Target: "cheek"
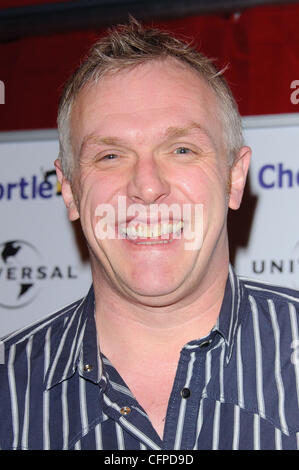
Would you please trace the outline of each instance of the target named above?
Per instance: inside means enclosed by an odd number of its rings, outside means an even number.
[[[203,168],[191,168],[186,171],[179,172],[173,176],[173,181],[175,185],[179,187],[184,196],[194,203],[208,203],[208,201],[226,198],[230,186],[229,175],[226,169],[219,169],[213,166]]]
[[[100,204],[113,204],[116,195],[120,190],[122,183],[122,178],[118,175],[113,175],[108,177],[104,175],[99,175],[95,170],[91,170],[88,175],[82,176],[80,181],[81,193],[81,206],[83,206],[87,209],[94,209]]]

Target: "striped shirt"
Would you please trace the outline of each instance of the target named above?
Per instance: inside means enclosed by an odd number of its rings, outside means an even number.
[[[5,449],[69,449],[141,450],[262,449],[297,449],[299,445],[299,329],[298,320],[299,292],[238,278],[230,267],[223,303],[217,324],[206,338],[193,340],[184,346],[181,352],[167,410],[163,441],[158,436],[144,411],[108,359],[99,354],[94,316],[94,296],[92,287],[85,298],[2,340],[5,350],[5,359],[0,366],[0,448]]]

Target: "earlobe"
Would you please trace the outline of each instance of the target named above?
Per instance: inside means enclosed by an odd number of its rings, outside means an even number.
[[[245,186],[248,171],[251,157],[251,149],[247,146],[241,148],[231,169],[230,186],[229,208],[236,210],[240,207]]]
[[[62,195],[65,205],[67,209],[68,215],[70,221],[75,221],[80,217],[76,203],[74,197],[73,192],[70,181],[66,179],[63,173],[61,166],[60,160],[56,159],[54,163],[58,180],[60,182]]]

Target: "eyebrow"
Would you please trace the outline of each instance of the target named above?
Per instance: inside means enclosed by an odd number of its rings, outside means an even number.
[[[182,137],[188,136],[193,130],[198,131],[202,134],[208,137],[213,146],[216,148],[215,142],[208,130],[196,122],[193,122],[188,125],[183,127],[169,126],[163,134],[163,137],[169,140]],[[127,146],[127,142],[123,139],[116,136],[108,136],[102,137],[98,135],[94,134],[87,134],[83,139],[80,149],[80,155],[84,147],[89,144],[93,144],[98,145],[98,144],[113,145],[118,145]]]
[[[198,131],[202,134],[206,135],[213,145],[215,146],[215,143],[213,138],[208,130],[201,125],[195,122],[191,122],[190,124],[184,127],[170,127],[166,130],[165,135],[166,138],[169,139],[184,137],[188,135],[194,130]]]
[[[87,134],[83,139],[80,148],[80,156],[82,152],[82,151],[86,145],[90,144],[94,144],[96,145],[100,144],[111,145],[124,145],[125,141],[115,136],[100,137],[99,135],[93,134]]]

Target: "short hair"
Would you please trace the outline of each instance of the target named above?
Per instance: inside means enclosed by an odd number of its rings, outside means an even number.
[[[71,182],[75,162],[71,140],[70,118],[73,104],[80,90],[87,84],[96,83],[107,73],[116,73],[153,60],[173,58],[197,71],[214,92],[219,104],[220,117],[223,125],[224,137],[228,158],[228,163],[232,164],[238,151],[243,145],[242,123],[236,102],[228,85],[223,76],[224,69],[218,71],[212,61],[189,44],[172,36],[168,32],[159,30],[155,28],[145,28],[131,16],[129,23],[125,25],[119,25],[108,30],[108,34],[93,45],[86,57],[67,82],[60,99],[58,113],[59,157],[64,175]]]

